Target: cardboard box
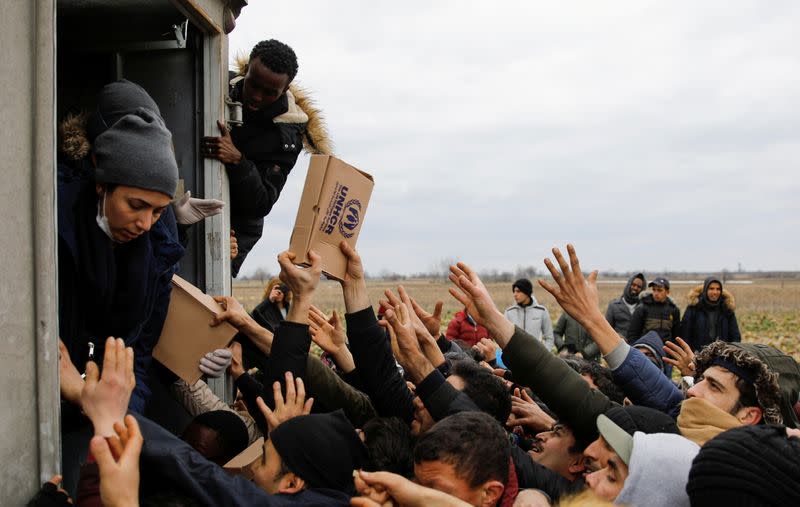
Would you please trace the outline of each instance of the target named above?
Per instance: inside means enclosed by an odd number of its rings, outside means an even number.
[[[340,241],[345,240],[355,247],[364,219],[374,184],[373,177],[334,157],[325,155],[312,155],[310,162],[303,192],[290,242],[289,250],[297,256],[295,262],[304,265],[309,265],[308,250],[315,250],[322,258],[323,272],[329,277],[341,280],[345,276],[346,260],[339,248]]]
[[[229,473],[236,475],[242,475],[249,480],[252,480],[251,465],[261,458],[264,450],[264,438],[261,437],[223,466],[224,470]]]
[[[191,385],[201,378],[202,374],[198,367],[200,359],[207,353],[219,348],[226,347],[237,333],[237,329],[225,322],[213,328],[209,325],[215,315],[224,311],[211,297],[178,276],[173,275],[169,310],[159,340],[153,351],[153,357],[185,381]]]

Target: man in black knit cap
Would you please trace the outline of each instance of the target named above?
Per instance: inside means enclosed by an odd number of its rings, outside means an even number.
[[[759,425],[736,428],[722,433],[705,444],[693,462],[686,489],[693,507],[723,505],[727,507],[742,506],[777,506],[800,505],[800,441],[795,430],[791,430],[775,425]]]
[[[542,341],[549,351],[554,347],[554,338],[552,322],[549,314],[546,308],[538,302],[533,294],[533,286],[529,279],[519,279],[512,284],[512,290],[515,304],[505,309],[505,317],[515,325]]]

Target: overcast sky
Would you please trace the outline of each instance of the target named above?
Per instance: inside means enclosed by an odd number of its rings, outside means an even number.
[[[376,183],[358,245],[368,271],[425,272],[445,258],[459,258],[481,269],[513,270],[517,265],[541,265],[551,246],[574,242],[585,268],[671,270],[765,269],[800,269],[800,179],[797,175],[800,154],[800,1],[539,2],[431,1],[380,2],[348,1],[249,2],[230,38],[231,54],[248,52],[259,39],[276,38],[295,48],[301,66],[296,81],[311,90],[325,115],[340,158],[373,175]],[[288,246],[309,159],[301,156],[266,224],[263,237],[243,266],[244,275],[260,267],[277,272],[276,254]]]

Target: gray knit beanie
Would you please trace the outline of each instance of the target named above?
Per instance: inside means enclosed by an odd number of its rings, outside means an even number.
[[[139,108],[145,108],[155,112],[160,118],[161,114],[156,103],[143,87],[128,80],[123,79],[105,85],[98,95],[96,108],[87,120],[87,135],[89,142],[93,143],[96,138],[124,116],[132,113]]]
[[[160,192],[173,198],[176,190],[178,178],[178,169],[171,142],[171,134],[158,114],[151,110],[139,107],[131,114],[125,115],[96,138],[94,148],[96,163],[95,180],[99,183],[103,183],[130,186]]]

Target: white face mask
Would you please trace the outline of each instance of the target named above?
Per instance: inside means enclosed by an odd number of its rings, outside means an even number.
[[[105,212],[106,193],[104,190],[102,200],[98,201],[96,220],[99,227],[106,235],[110,239],[115,242],[116,242],[111,232],[110,226],[107,218]]]

